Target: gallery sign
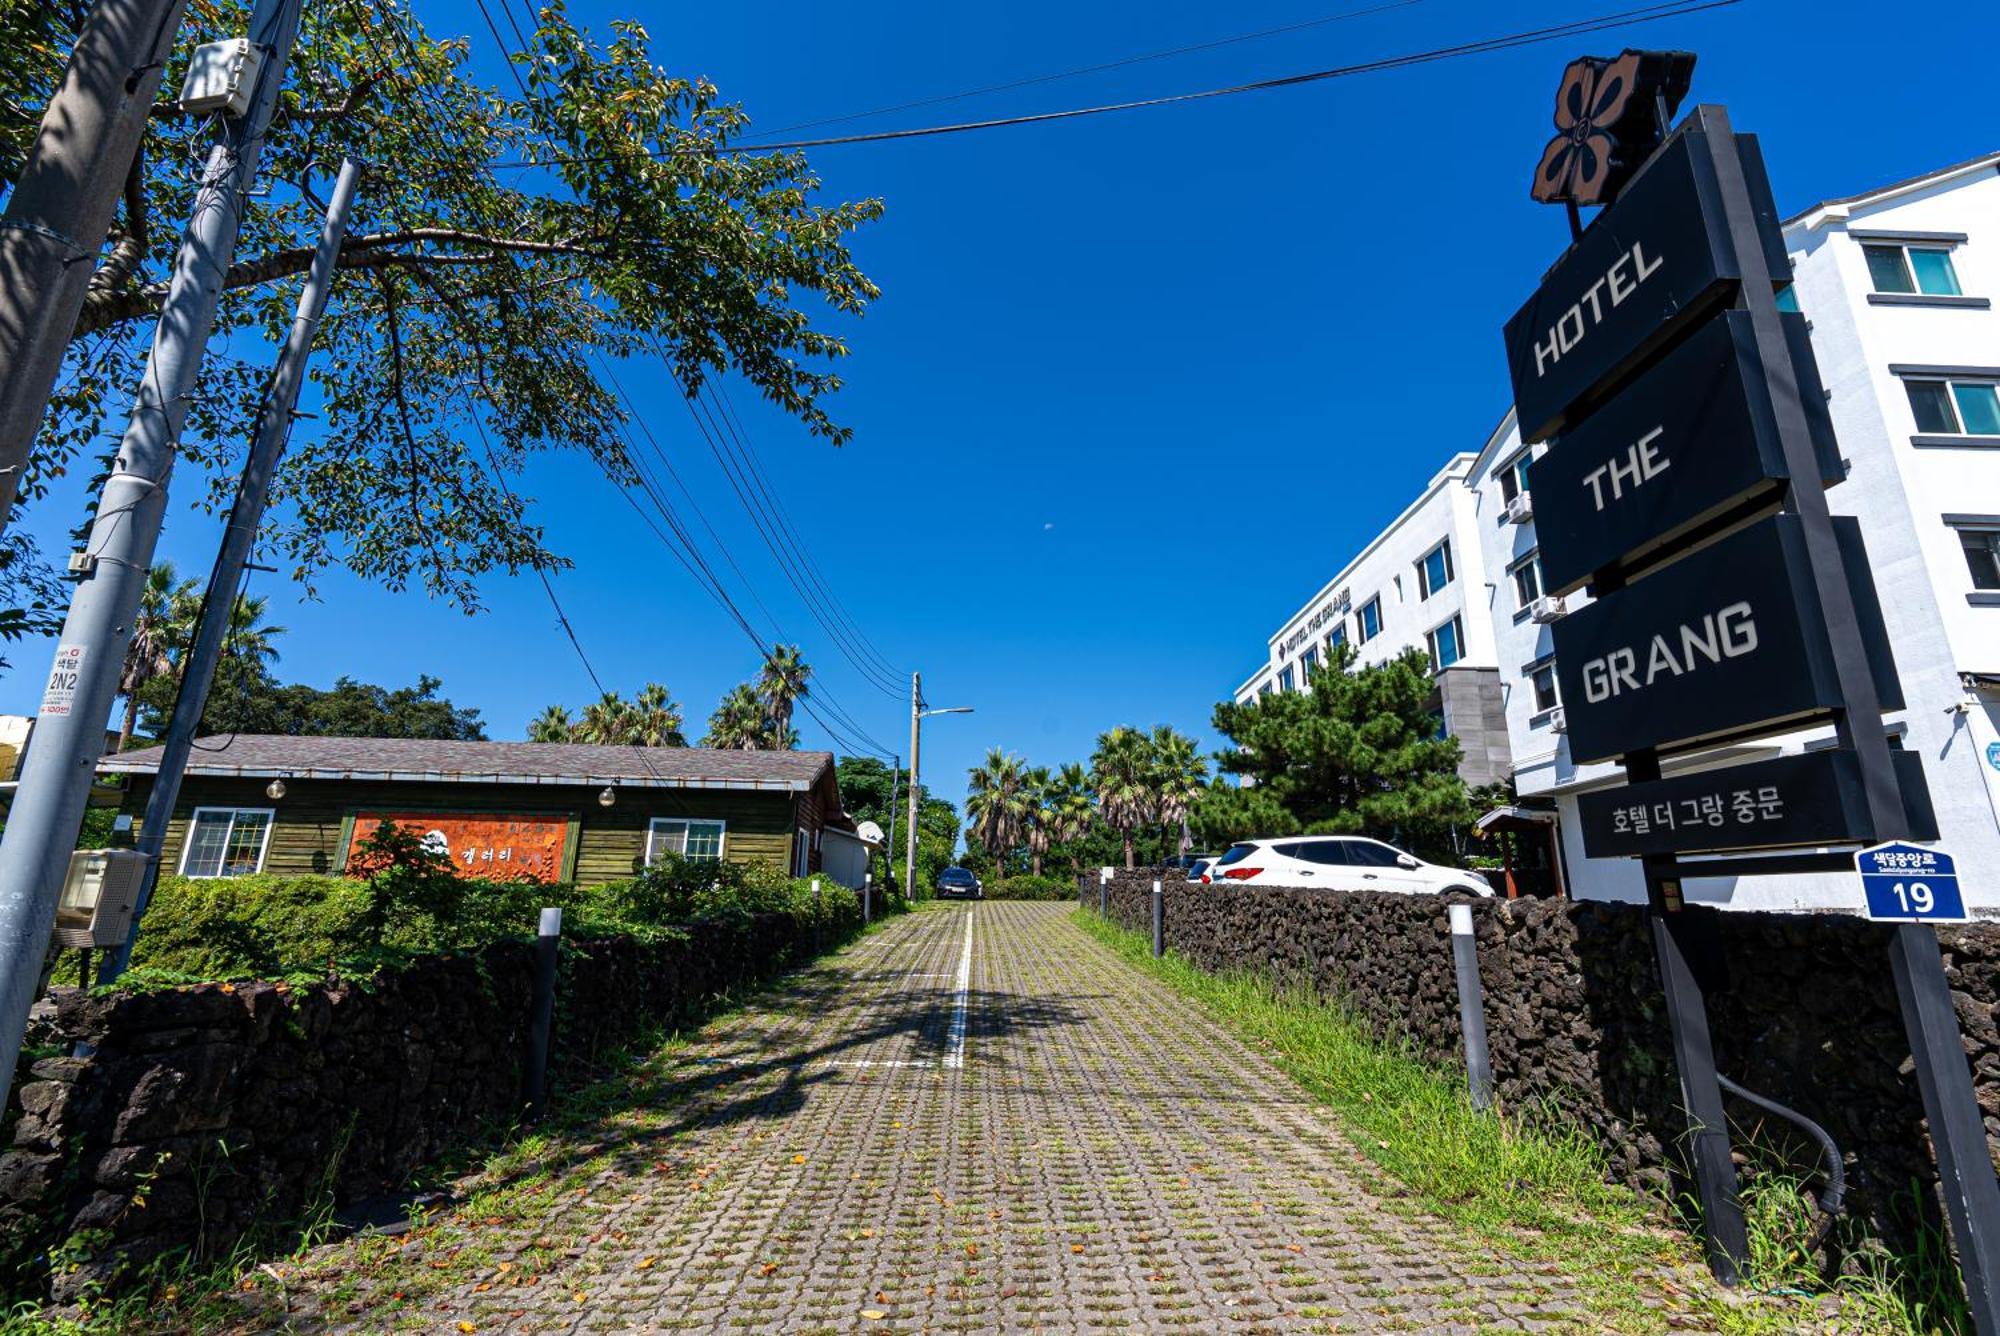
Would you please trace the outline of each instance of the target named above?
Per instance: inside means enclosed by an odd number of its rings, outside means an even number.
[[[1801,721],[1838,707],[1842,701],[1799,516],[1780,514],[1767,517],[1569,615],[1553,625],[1553,642],[1572,758],[1577,764],[1605,760],[1647,747],[1675,748]],[[1897,679],[1855,520],[1833,519],[1862,632],[1885,710],[1901,708]]]
[[[1705,522],[1762,496],[1776,497],[1788,475],[1770,385],[1773,370],[1762,365],[1748,311],[1728,311],[1700,327],[1675,349],[1571,430],[1529,467],[1544,591],[1559,596],[1583,585],[1596,571],[1658,551]],[[1782,321],[1824,483],[1839,482],[1841,463],[1803,316],[1786,313]]]
[[[557,882],[564,880],[570,832],[570,817],[563,813],[505,813],[393,810],[365,810],[354,812],[346,856],[348,861],[384,821],[418,834],[429,848],[448,856],[461,876],[474,880]]]
[[[1715,308],[1741,273],[1728,237],[1708,135],[1685,129],[1669,139],[1551,269],[1532,297],[1505,325],[1505,338],[1521,438],[1528,443],[1545,439],[1568,426],[1587,402],[1690,324]],[[1761,236],[1773,274],[1789,272],[1775,207],[1766,187],[1754,202]],[[1756,159],[1756,141],[1739,135],[1738,144],[1746,158]],[[1751,172],[1752,181],[1764,182],[1762,171]]]
[[[1581,794],[1576,805],[1586,854],[1593,858],[1738,851],[1747,849],[1800,847],[1875,838],[1857,757],[1851,751],[1827,749]],[[1898,750],[1892,754],[1912,839],[1936,840],[1937,825],[1919,753]]]

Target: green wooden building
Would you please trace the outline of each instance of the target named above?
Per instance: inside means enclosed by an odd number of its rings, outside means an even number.
[[[693,859],[765,860],[798,876],[849,865],[849,859],[822,857],[836,843],[843,851],[858,838],[841,807],[832,754],[557,744],[254,735],[206,737],[196,744],[162,850],[162,872],[200,877],[343,872],[354,845],[386,819],[419,830],[468,876],[596,883],[625,878],[667,852]],[[157,747],[104,758],[99,769],[128,786],[122,810],[141,821],[161,756]]]

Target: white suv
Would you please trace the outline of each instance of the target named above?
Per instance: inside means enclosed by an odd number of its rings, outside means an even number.
[[[1405,852],[1375,840],[1348,836],[1312,836],[1244,841],[1232,845],[1201,877],[1204,884],[1236,883],[1320,888],[1337,890],[1413,893],[1458,892],[1490,897],[1495,891],[1480,873],[1426,863]]]

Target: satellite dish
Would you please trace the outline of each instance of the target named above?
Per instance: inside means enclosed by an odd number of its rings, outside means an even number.
[[[857,824],[857,835],[866,843],[879,845],[885,843],[885,835],[880,825],[873,821],[862,821]]]

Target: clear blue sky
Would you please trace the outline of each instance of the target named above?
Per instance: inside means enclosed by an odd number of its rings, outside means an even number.
[[[930,702],[979,710],[926,728],[925,776],[957,800],[967,767],[996,745],[1048,764],[1086,757],[1102,728],[1170,722],[1213,745],[1208,712],[1261,658],[1266,636],[1455,451],[1477,448],[1507,403],[1499,329],[1564,242],[1562,215],[1526,198],[1558,75],[1569,56],[1675,44],[1699,52],[1694,98],[1729,103],[1738,126],[1760,133],[1785,211],[1981,154],[2000,143],[1980,56],[2000,34],[1990,3],[1934,4],[1888,20],[1878,4],[1749,2],[1699,16],[1386,74],[1052,125],[815,151],[829,197],[881,196],[888,214],[855,243],[884,297],[856,326],[835,413],[856,435],[837,451],[737,393],[749,430],[822,570],[892,664],[922,669]],[[571,0],[582,22],[640,17],[668,69],[706,75],[771,128],[1316,18],[1367,0],[1300,0],[1232,7],[1167,0],[967,6],[887,0],[872,4],[634,5],[632,0]],[[593,692],[533,579],[491,579],[478,619],[333,575],[314,604],[270,575],[257,579],[286,635],[280,674],[324,686],[340,673],[394,685],[430,671],[504,739],[550,701],[582,706]],[[601,676],[621,691],[666,682],[698,731],[720,693],[757,667],[750,647],[588,466],[543,461],[520,487],[575,568],[556,585]],[[825,133],[1004,115],[1200,88],[1397,54],[1595,14],[1613,5],[1423,2],[1240,45],[843,125]],[[820,671],[820,683],[892,751],[907,748],[907,706],[867,687],[812,624],[754,535],[661,374],[636,368],[626,378],[764,600]],[[161,550],[190,574],[206,571],[218,525],[188,508],[185,478]],[[469,35],[480,70],[503,78],[470,0],[418,0],[434,33]],[[50,645],[15,647],[0,709],[32,712]],[[72,492],[40,508],[31,526],[55,553],[81,501]]]

